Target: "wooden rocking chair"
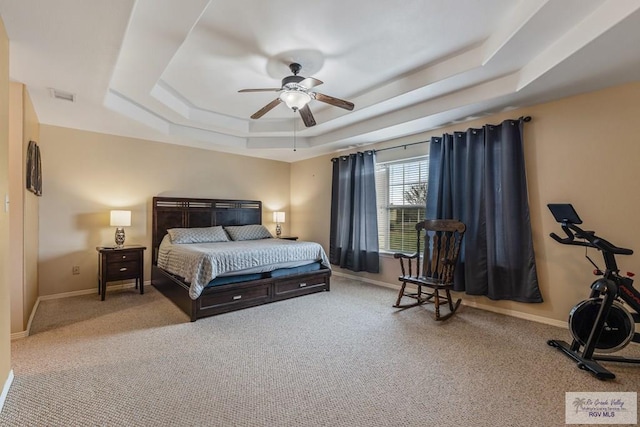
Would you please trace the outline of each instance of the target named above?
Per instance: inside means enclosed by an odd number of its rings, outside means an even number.
[[[454,304],[450,292],[453,288],[454,274],[462,240],[466,227],[462,222],[455,220],[425,220],[416,224],[417,238],[417,245],[416,254],[408,255],[401,253],[394,254],[394,258],[399,259],[402,274],[399,278],[402,284],[397,300],[394,307],[405,308],[421,305],[427,302],[433,302],[435,306],[435,320],[444,320],[452,316],[459,307],[461,301],[459,298]],[[440,311],[440,304],[448,303],[449,312],[441,316]],[[405,289],[408,283],[417,286],[417,292],[409,292]],[[410,304],[401,304],[402,297],[407,297],[417,300]],[[431,292],[423,291],[423,287],[430,288]],[[420,268],[420,258],[422,254],[422,268]],[[420,245],[422,236],[424,240],[424,245]],[[443,296],[439,291],[445,291]],[[404,269],[406,263],[408,268]]]

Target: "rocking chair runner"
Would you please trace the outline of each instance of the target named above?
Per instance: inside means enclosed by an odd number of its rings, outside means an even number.
[[[444,320],[453,315],[460,305],[460,298],[454,304],[450,292],[453,288],[453,279],[462,240],[466,227],[462,222],[455,220],[425,220],[416,224],[417,238],[417,249],[415,254],[411,255],[400,253],[394,254],[394,258],[399,259],[402,274],[399,278],[402,284],[397,300],[394,307],[405,308],[421,305],[427,302],[433,302],[435,306],[435,320]],[[448,303],[449,312],[441,316],[439,306],[444,303]],[[417,292],[406,292],[407,283],[417,285]],[[417,301],[410,304],[401,304],[402,297],[409,297]],[[423,292],[423,287],[430,288],[431,292]],[[424,246],[421,245],[421,236],[424,236]],[[420,256],[422,252],[422,270],[420,266]],[[444,295],[440,295],[439,291],[444,291]],[[407,263],[408,270],[404,269]]]

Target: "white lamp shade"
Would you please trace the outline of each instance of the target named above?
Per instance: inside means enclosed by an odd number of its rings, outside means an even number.
[[[289,108],[298,110],[304,107],[311,99],[310,95],[304,92],[296,90],[286,90],[281,93],[279,97]]]
[[[111,210],[110,213],[110,226],[120,227],[131,226],[131,211],[123,210]]]
[[[285,212],[273,212],[273,221],[276,223],[284,223],[285,221]]]

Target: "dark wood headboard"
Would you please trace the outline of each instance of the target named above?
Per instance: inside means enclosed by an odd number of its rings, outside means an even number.
[[[152,238],[152,263],[157,265],[157,255],[159,246],[168,229],[179,228],[237,225],[262,224],[262,201],[186,198],[163,197],[153,197]]]

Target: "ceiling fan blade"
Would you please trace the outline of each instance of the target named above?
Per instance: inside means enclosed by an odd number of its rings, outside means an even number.
[[[259,89],[243,89],[238,91],[239,93],[250,92],[276,92],[281,90],[281,88],[263,88]]]
[[[259,110],[250,117],[253,119],[258,119],[268,112],[274,108],[282,102],[279,97],[275,99],[268,104]]]
[[[348,101],[340,99],[320,93],[316,92],[314,96],[316,100],[338,107],[345,109],[350,111],[354,109],[354,104]]]
[[[310,89],[316,86],[323,84],[323,82],[319,80],[312,77],[308,77],[298,83],[300,85],[307,88],[308,89]]]
[[[306,127],[311,127],[317,124],[313,116],[308,104],[298,110],[303,121]]]

